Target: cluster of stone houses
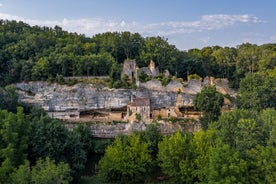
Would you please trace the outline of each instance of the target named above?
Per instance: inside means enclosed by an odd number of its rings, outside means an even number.
[[[139,68],[134,60],[129,60],[124,62],[121,76],[126,77],[130,80],[135,80],[138,87],[136,90],[122,89],[97,88],[90,85],[80,84],[73,86],[64,86],[56,84],[49,84],[41,82],[33,84],[22,83],[17,85],[18,91],[23,102],[40,106],[45,109],[48,114],[53,118],[75,121],[97,121],[102,122],[107,121],[117,121],[136,122],[139,120],[148,123],[155,119],[175,117],[180,118],[190,118],[197,119],[201,116],[201,112],[195,111],[193,105],[193,96],[200,91],[203,85],[212,85],[215,80],[207,77],[203,82],[198,80],[188,81],[188,85],[184,87],[183,84],[176,80],[172,81],[166,86],[162,86],[159,80],[153,80],[139,84],[139,74],[144,71],[148,76],[153,77],[158,76],[160,73],[154,62],[151,60],[148,67]],[[228,82],[221,79],[220,85],[215,86],[223,94],[229,94]],[[165,71],[163,76],[169,76],[169,72]],[[27,94],[31,89],[32,95]]]

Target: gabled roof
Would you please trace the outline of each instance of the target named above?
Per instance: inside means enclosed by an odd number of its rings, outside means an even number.
[[[150,99],[148,98],[140,97],[136,97],[138,98],[134,98],[130,105],[133,106],[149,106],[150,104]]]

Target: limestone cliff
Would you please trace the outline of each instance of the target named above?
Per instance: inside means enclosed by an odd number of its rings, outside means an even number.
[[[132,96],[141,97],[146,97],[150,99],[150,106],[152,110],[155,109],[186,106],[193,106],[193,101],[194,95],[200,91],[204,85],[210,85],[215,84],[217,90],[223,94],[228,94],[231,96],[235,96],[235,92],[229,88],[227,80],[223,79],[219,80],[215,80],[211,78],[205,78],[203,82],[196,80],[192,80],[188,81],[188,84],[185,88],[178,80],[173,80],[166,86],[162,86],[159,80],[152,80],[141,84],[136,90],[130,89],[112,89],[105,87],[89,84],[84,84],[80,83],[73,86],[61,85],[53,83],[41,82],[18,83],[15,85],[19,95],[19,101],[32,105],[40,106],[47,111],[55,112],[59,112],[71,110],[81,111],[97,109],[108,109],[125,107],[130,103]]]
[[[138,123],[133,123],[135,120],[135,107],[128,106],[131,102],[133,98],[143,97],[149,99],[150,103],[150,118],[156,119],[160,116],[166,120],[173,116],[181,119],[187,123],[182,124],[172,123],[163,121],[159,121],[158,125],[162,133],[167,134],[171,133],[177,130],[190,131],[196,131],[200,126],[196,120],[201,114],[193,110],[193,101],[195,94],[199,92],[204,85],[216,85],[217,91],[224,94],[228,94],[235,97],[235,92],[230,89],[227,80],[215,80],[211,78],[205,78],[203,82],[196,80],[190,80],[185,86],[177,80],[173,80],[166,86],[162,86],[158,80],[152,80],[141,84],[136,90],[132,89],[112,89],[97,85],[80,83],[73,86],[61,85],[53,83],[41,82],[17,83],[15,86],[19,95],[19,101],[30,105],[42,107],[51,117],[61,119],[67,119],[69,123],[68,128],[75,126],[75,122],[94,122],[91,125],[91,131],[94,136],[101,137],[113,137],[122,134],[129,134],[133,131],[139,131],[144,130],[147,125],[153,119]],[[134,120],[130,121],[127,116],[134,116]],[[139,107],[142,113],[146,108]],[[132,115],[130,113],[129,107],[132,107]],[[121,121],[129,122],[130,123],[122,123]]]
[[[32,105],[39,106],[43,108],[47,111],[54,111],[79,110],[79,111],[95,109],[101,109],[120,108],[126,106],[130,101],[132,96],[145,97],[150,98],[150,104],[152,109],[156,109],[164,107],[176,106],[175,105],[177,101],[177,96],[180,95],[182,96],[182,101],[177,104],[182,103],[182,105],[192,105],[193,101],[193,95],[185,93],[178,94],[177,91],[169,90],[155,90],[149,89],[145,87],[135,90],[123,89],[114,89],[104,88],[100,86],[96,86],[89,84],[77,84],[73,86],[60,85],[52,83],[50,84],[46,82],[31,82],[27,83],[19,83],[15,85],[19,94],[19,101]]]

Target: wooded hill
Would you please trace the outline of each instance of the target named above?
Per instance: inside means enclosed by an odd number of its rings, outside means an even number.
[[[266,44],[259,46],[254,44],[246,43],[233,47],[222,47],[218,46],[206,47],[199,49],[191,49],[187,51],[181,51],[174,46],[169,44],[167,39],[160,37],[142,37],[139,33],[121,32],[109,32],[95,35],[91,38],[77,33],[70,33],[57,26],[53,28],[35,26],[31,26],[23,22],[0,20],[0,85],[3,86],[13,83],[23,81],[40,80],[59,81],[62,77],[71,76],[94,76],[111,75],[111,88],[114,81],[120,81],[121,64],[127,59],[135,59],[139,67],[147,66],[150,60],[154,60],[157,66],[161,72],[168,69],[172,75],[185,80],[189,74],[196,74],[202,77],[211,76],[218,78],[228,78],[234,88],[238,88],[240,79],[244,77],[247,72],[266,72],[274,69],[276,61],[276,44]]]
[[[242,44],[235,48],[214,46],[184,51],[179,50],[162,37],[151,37],[143,38],[139,33],[122,32],[98,34],[90,38],[74,33],[68,33],[57,26],[53,28],[30,26],[22,22],[0,20],[0,110],[0,124],[0,183],[148,183],[152,182],[171,183],[276,183],[276,109],[276,44],[266,44],[259,46],[248,43]],[[195,106],[203,112],[204,116],[200,121],[204,130],[191,133],[177,132],[172,135],[162,136],[154,123],[150,124],[145,131],[124,137],[117,137],[110,146],[110,141],[100,142],[92,137],[89,126],[79,126],[70,132],[60,120],[52,119],[39,109],[18,108],[17,95],[12,83],[23,81],[37,80],[58,81],[66,76],[101,75],[109,75],[111,87],[120,81],[121,63],[126,59],[135,59],[139,67],[147,66],[150,59],[154,60],[160,71],[168,69],[172,75],[185,80],[190,74],[196,74],[202,77],[211,76],[218,78],[227,77],[238,90],[237,101],[238,107],[231,112],[220,115],[220,109],[223,99],[213,87],[204,89],[195,96]],[[98,164],[98,174],[92,177],[85,177],[84,168],[91,165],[87,158],[91,158],[100,153],[104,155]]]

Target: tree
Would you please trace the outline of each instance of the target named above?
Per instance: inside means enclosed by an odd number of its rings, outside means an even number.
[[[158,144],[162,139],[163,137],[160,131],[155,123],[152,123],[147,126],[145,131],[141,133],[143,134],[141,135],[143,140],[148,143],[148,147],[149,151],[153,157],[154,158],[156,158],[158,151]]]
[[[224,100],[223,95],[217,92],[215,87],[213,86],[206,86],[208,87],[203,87],[203,88],[200,93],[197,93],[195,97],[194,102],[195,109],[202,111],[204,117],[200,120],[202,127],[202,128],[206,130],[208,128],[208,124],[212,121],[216,121],[218,118],[221,112],[221,108],[224,102]]]
[[[33,167],[31,167],[29,161],[24,161],[26,162],[22,165],[11,174],[11,179],[12,183],[25,184],[33,183],[34,184],[48,184],[52,183],[69,184],[72,180],[71,176],[70,175],[70,169],[69,165],[62,162],[55,164],[55,162],[48,157],[44,158],[46,159],[39,159]]]
[[[17,169],[15,169],[11,175],[11,179],[12,183],[23,184],[27,184],[31,183],[31,171],[30,164],[28,160],[25,160],[24,164],[20,165]]]
[[[139,183],[144,181],[148,174],[150,170],[152,163],[151,157],[148,149],[148,145],[146,142],[142,142],[140,135],[134,133],[132,136],[126,137],[122,139],[116,136],[114,143],[110,146],[108,146],[105,153],[103,157],[99,163],[99,174],[102,179],[107,182],[117,183]]]
[[[211,154],[210,157],[210,162],[207,179],[208,177],[208,183],[218,183],[222,184],[241,183],[247,183],[248,178],[247,171],[247,165],[246,161],[241,158],[240,153],[233,149],[228,146],[230,145],[218,143],[214,149],[213,149]]]
[[[18,104],[18,95],[14,86],[13,85],[9,85],[4,88],[0,88],[0,109],[5,109],[12,112],[16,113],[17,108]]]
[[[225,77],[229,79],[233,79],[234,75],[236,58],[237,56],[237,50],[234,48],[224,47],[226,48],[220,48],[214,51],[212,54],[216,59],[216,61],[218,64],[218,70],[216,74],[217,77]]]
[[[256,111],[240,109],[242,110],[237,109],[230,112],[222,114],[219,118],[220,119],[209,126],[217,131],[217,139],[223,142],[221,143],[228,144],[232,148],[241,152],[243,157],[247,149],[248,150],[259,145],[265,145],[265,141],[267,134],[264,129],[264,125],[263,121],[258,118],[261,115]]]
[[[18,108],[16,114],[10,112],[10,113],[4,110],[0,111],[0,154],[0,183],[4,182],[9,180],[9,176],[13,169],[23,163],[27,156],[27,152],[29,136],[30,127],[26,117],[24,116],[23,112],[23,108]]]
[[[259,117],[261,122],[263,123],[262,126],[264,129],[265,141],[265,145],[269,146],[273,146],[276,147],[276,110],[272,108],[268,108],[261,111],[260,116],[257,117]]]
[[[171,177],[172,177],[173,181],[183,183],[191,183],[195,182],[195,178],[193,174],[195,167],[194,158],[195,156],[194,151],[194,147],[192,144],[192,135],[190,134],[182,134],[179,132],[177,132],[172,135],[164,138],[158,145],[159,150],[158,155],[158,159],[160,162],[160,166],[165,174]]]
[[[195,158],[194,162],[195,168],[192,173],[197,180],[198,181],[203,183],[207,183],[207,178],[209,170],[210,155],[211,155],[216,142],[216,131],[213,129],[208,129],[205,131],[201,130],[193,133],[194,135],[192,142],[192,144],[194,147],[194,154]]]
[[[40,158],[48,157],[56,162],[64,162],[69,164],[71,169],[71,174],[74,178],[74,182],[77,182],[80,177],[81,172],[83,171],[86,160],[86,153],[84,147],[84,143],[80,140],[82,140],[80,132],[76,131],[69,131],[60,121],[51,119],[47,116],[42,116],[39,118],[34,118],[31,124],[31,128],[30,137],[32,137],[29,144],[30,146],[30,158],[32,162],[36,161]]]
[[[257,147],[252,149],[247,152],[247,156],[249,172],[249,179],[250,183],[256,184],[259,183],[275,183],[276,181],[276,148],[272,146],[268,146],[264,147],[258,145]]]
[[[248,73],[245,77],[245,78],[241,80],[240,85],[238,92],[238,97],[237,99],[239,108],[251,109],[260,110],[266,108],[272,107],[276,107],[276,77],[264,75],[259,73]]]

